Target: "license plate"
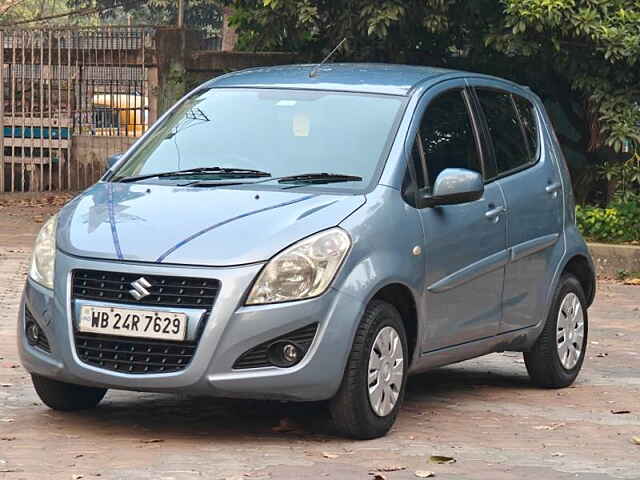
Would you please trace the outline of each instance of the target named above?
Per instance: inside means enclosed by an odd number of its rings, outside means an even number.
[[[78,327],[80,331],[110,335],[130,337],[149,338],[178,341],[182,341],[186,338],[188,318],[186,314],[182,313],[165,312],[149,310],[137,310],[120,308],[89,306],[81,306],[80,321]]]

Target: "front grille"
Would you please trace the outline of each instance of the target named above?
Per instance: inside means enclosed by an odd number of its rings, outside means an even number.
[[[318,324],[315,323],[270,340],[255,347],[242,354],[236,361],[233,366],[234,369],[241,369],[265,367],[274,365],[269,358],[269,347],[274,343],[285,340],[295,343],[305,354],[310,346],[315,336]]]
[[[24,311],[25,321],[25,330],[29,325],[31,323],[35,323],[39,328],[39,332],[38,339],[33,344],[29,339],[29,343],[37,347],[46,352],[50,353],[51,351],[48,339],[42,329],[39,325],[29,308],[25,305]]]
[[[132,374],[168,373],[183,370],[188,366],[192,359],[197,346],[197,342],[171,342],[140,339],[135,340],[109,336],[75,332],[75,344],[77,353],[81,360],[85,363],[109,370]]]
[[[203,308],[210,310],[214,303],[220,287],[219,281],[211,279],[125,273],[119,273],[89,270],[74,270],[72,277],[72,289],[74,299],[80,299],[149,306],[177,307],[186,308]],[[142,276],[151,286],[146,289],[150,294],[137,300],[129,291],[133,289],[132,283],[140,279]]]
[[[209,314],[215,302],[220,286],[219,280],[199,278],[109,272],[90,270],[74,270],[72,276],[72,285],[73,299],[91,300],[100,302],[126,304],[151,307],[198,308],[207,310],[201,319],[195,342],[175,342],[146,339],[135,339],[106,335],[78,332],[74,333],[76,350],[80,359],[85,363],[109,370],[135,374],[168,373],[183,370],[189,365],[195,352],[202,332]],[[144,277],[145,290],[150,293],[137,300],[130,292],[134,287],[130,284]]]

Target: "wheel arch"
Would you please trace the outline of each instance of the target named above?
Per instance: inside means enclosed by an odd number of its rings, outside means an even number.
[[[596,287],[596,282],[595,273],[591,263],[585,255],[577,254],[570,258],[564,267],[562,273],[569,273],[573,275],[577,278],[581,285],[585,294],[587,302],[587,307],[593,303],[595,297]]]
[[[395,282],[379,287],[369,300],[382,300],[394,306],[400,313],[407,337],[407,344],[409,349],[408,358],[412,361],[415,353],[418,347],[418,322],[417,305],[413,293],[409,287],[401,283]]]

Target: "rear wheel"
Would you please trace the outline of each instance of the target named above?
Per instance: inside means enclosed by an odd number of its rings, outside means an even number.
[[[49,407],[55,410],[66,411],[71,411],[95,408],[105,395],[107,391],[106,389],[76,385],[58,381],[37,375],[32,374],[32,380],[35,390],[42,401]]]
[[[395,422],[404,394],[407,364],[407,340],[401,317],[396,308],[386,302],[375,300],[369,304],[360,323],[348,361],[340,389],[330,403],[331,414],[337,429],[346,436],[361,439],[377,438],[386,434]]]
[[[524,357],[526,366],[533,383],[539,386],[549,388],[560,388],[568,386],[574,382],[580,371],[585,357],[587,343],[588,321],[585,296],[581,285],[577,278],[570,274],[566,274],[561,277],[550,313],[543,331],[530,352],[525,352]]]

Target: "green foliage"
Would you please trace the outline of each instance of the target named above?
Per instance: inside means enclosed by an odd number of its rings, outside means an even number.
[[[607,208],[589,207],[582,207],[578,206],[576,210],[576,222],[583,235],[590,240],[596,241],[613,243],[628,242],[640,242],[640,195],[634,198],[624,202],[619,201],[613,202],[611,206]]]
[[[618,162],[605,161],[602,165],[596,168],[597,175],[606,180],[611,190],[611,200],[607,208],[602,208],[591,206],[576,208],[576,221],[579,228],[586,237],[592,240],[606,242],[640,242],[640,155],[637,156],[626,161]]]
[[[99,16],[101,23],[120,24],[126,24],[130,18],[133,24],[159,25],[176,25],[178,0],[63,0],[72,8],[83,8],[98,7],[103,9]],[[218,33],[222,22],[220,2],[216,0],[188,0],[185,15],[185,21],[190,27],[200,29],[210,35]]]
[[[608,181],[609,185],[613,185],[613,200],[620,202],[632,201],[637,198],[640,191],[640,155],[636,155],[635,157],[623,162],[611,162],[605,161],[598,169],[599,174]]]
[[[473,70],[508,77],[530,86],[545,98],[561,105],[569,122],[581,135],[574,148],[586,153],[608,148],[618,152],[640,153],[640,2],[635,0],[288,0],[225,0],[235,8],[234,24],[239,28],[241,48],[255,50],[278,50],[302,52],[317,61],[344,37],[349,40],[335,59],[427,64]]]
[[[71,10],[67,4],[66,0],[0,0],[0,25],[11,25],[15,22],[60,15],[65,13]],[[96,16],[84,15],[85,16],[67,17],[60,17],[49,19],[46,23],[50,25],[66,24],[83,25],[89,25],[96,20]],[[37,24],[27,24],[33,26]]]

